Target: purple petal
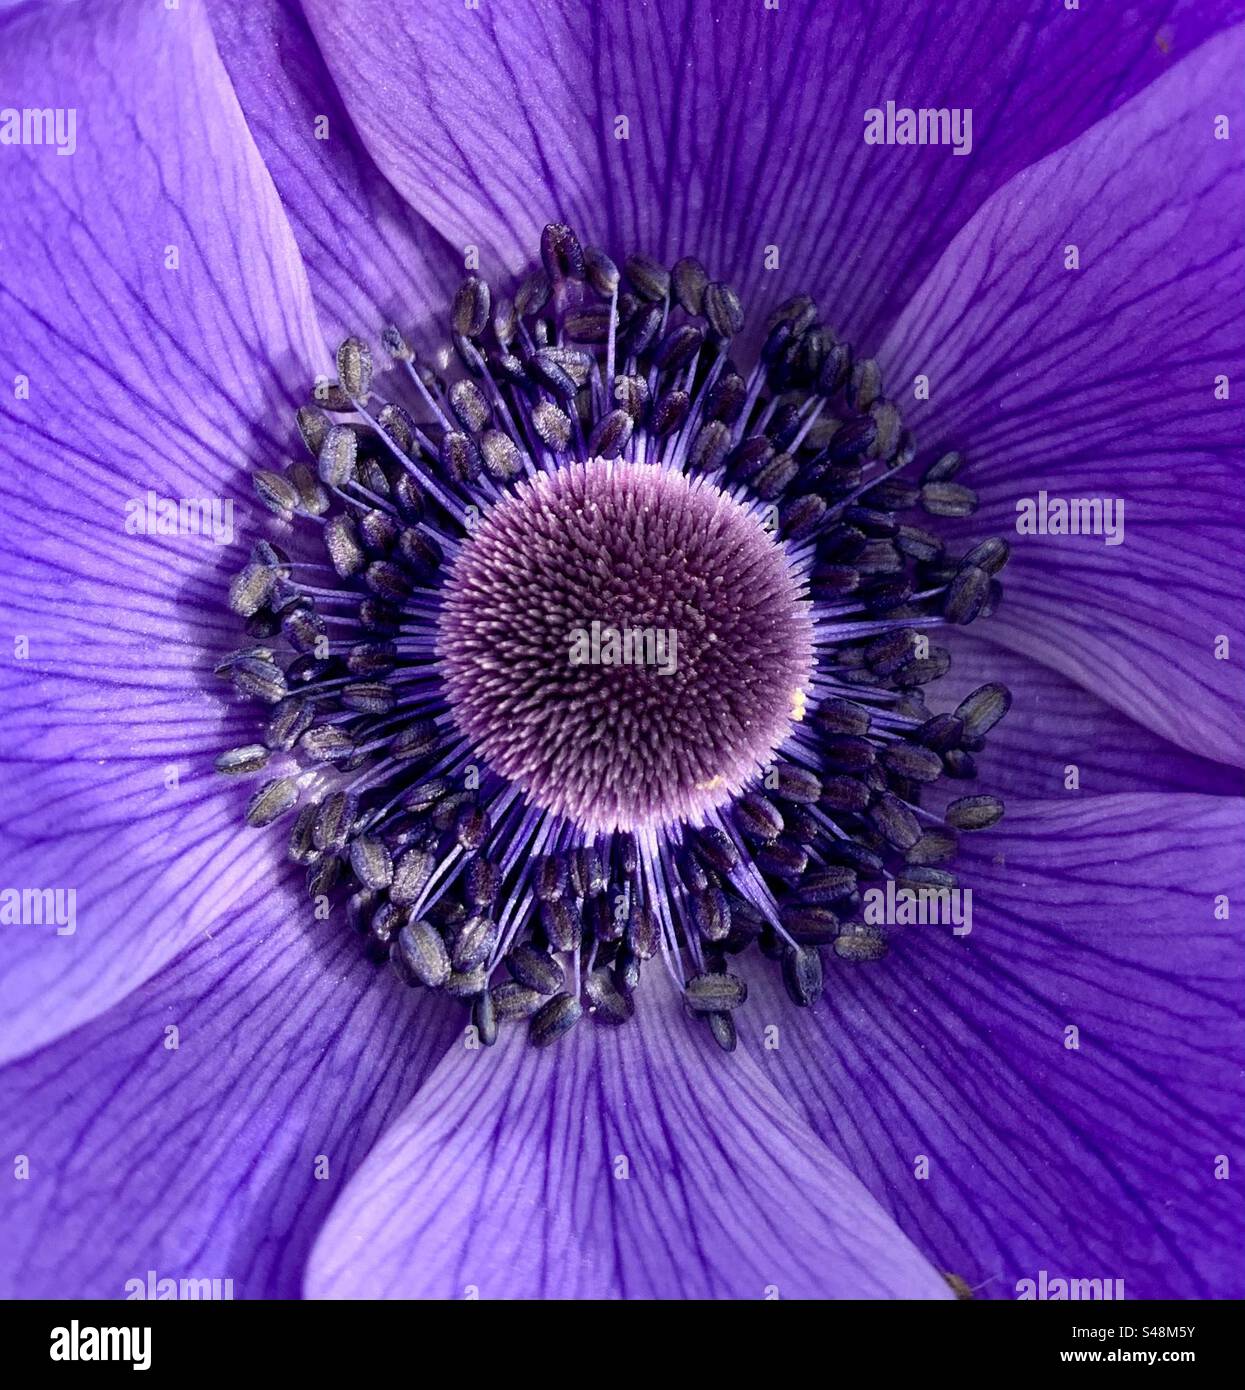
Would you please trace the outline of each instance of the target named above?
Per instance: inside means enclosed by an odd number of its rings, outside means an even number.
[[[1174,743],[1213,758],[1240,765],[1239,686],[1232,663],[1215,655],[1221,634],[1241,642],[1242,575],[1232,542],[1243,521],[1240,400],[1216,400],[1217,377],[1240,378],[1245,325],[1239,288],[1245,269],[1239,214],[1245,183],[1233,145],[1214,136],[1217,112],[1245,122],[1238,82],[1244,43],[1240,30],[1212,42],[1069,147],[1022,174],[992,200],[953,243],[890,337],[881,358],[904,392],[919,372],[931,379],[931,402],[914,408],[912,422],[928,446],[963,448],[972,466],[962,476],[984,499],[964,534],[1004,534],[1015,546],[1002,608],[988,628],[992,639],[1054,667]],[[1018,535],[1018,506],[1043,490],[1052,498],[1124,499],[1123,542],[1108,545],[1106,535]],[[1079,246],[1080,270],[1064,269],[1067,245]]]
[[[394,321],[406,332],[429,315],[442,312],[463,271],[462,251],[451,248],[392,188],[374,164],[353,127],[296,0],[222,0],[211,7],[210,18],[221,56],[299,243],[325,331],[332,341],[355,332],[375,340],[385,322]]]
[[[899,2],[849,8],[788,0],[779,9],[687,0],[680,6],[587,6],[563,0],[532,8],[329,3],[311,0],[304,6],[349,109],[377,162],[399,190],[455,245],[482,243],[511,270],[532,256],[541,224],[560,216],[613,252],[641,250],[670,259],[691,252],[744,289],[760,282],[766,245],[779,247],[783,284],[823,294],[832,320],[874,339],[956,231],[1006,177],[1079,134],[1224,23],[1237,6],[1181,6],[1177,19],[1166,0],[1133,6],[1125,15],[1090,6],[1074,16],[1037,1],[985,7],[967,0],[930,11]],[[864,144],[865,112],[890,100],[906,106],[973,109],[973,154],[961,159],[946,148],[880,148]],[[627,141],[614,138],[619,115],[631,122]]]
[[[1240,800],[1165,794],[1012,804],[1004,821],[978,838],[962,865],[961,881],[973,888],[972,934],[956,938],[936,927],[908,926],[883,963],[829,968],[824,1002],[797,1020],[770,984],[757,990],[758,1015],[786,1021],[782,1048],[762,1055],[780,1089],[800,1102],[814,1127],[940,1268],[957,1273],[984,1296],[1016,1297],[1018,1281],[1039,1276],[1124,1279],[1126,1297],[1241,1297],[1245,1211],[1232,1183],[1217,1176],[1218,1156],[1239,1153],[1244,1115],[1239,1018],[1242,973],[1239,928],[1216,917],[1215,895],[1228,894],[1234,908],[1243,888]],[[1068,1047],[1069,1027],[1079,1030],[1079,1049]],[[921,1155],[928,1159],[928,1179],[916,1176]]]
[[[1200,757],[1170,743],[1056,671],[1026,655],[999,646],[988,640],[995,624],[991,621],[940,632],[938,642],[953,652],[950,676],[930,689],[931,709],[951,711],[962,697],[986,682],[1000,681],[1011,690],[1013,701],[1007,716],[989,733],[986,750],[977,756],[979,786],[960,787],[958,795],[984,790],[1006,798],[1063,799],[1068,765],[1076,764],[1081,796],[1128,792],[1188,791],[1223,795],[1245,795],[1245,774],[1239,768]]]
[[[7,884],[75,889],[78,931],[59,937],[48,927],[4,928],[0,1056],[29,1050],[103,1011],[259,889],[272,849],[237,832],[241,797],[210,776],[210,759],[237,737],[238,721],[217,704],[211,666],[238,638],[221,601],[226,573],[240,568],[260,514],[245,473],[256,458],[279,459],[289,446],[293,393],[327,360],[298,253],[198,8],[174,13],[153,6],[93,9],[25,7],[0,19],[0,62],[7,102],[76,110],[76,151],[65,158],[46,145],[7,148],[0,227],[6,270],[0,294],[8,375],[29,378],[29,398],[7,387],[0,399],[0,452],[6,628],[29,640],[29,655],[5,664],[6,746],[14,814],[5,819]],[[233,507],[232,542],[127,532],[127,502],[145,503],[149,490],[166,499],[199,499]]]
[[[312,1254],[306,1291],[312,1297],[589,1298],[947,1297],[947,1286],[771,1088],[753,1060],[716,1051],[702,1026],[689,1024],[654,961],[636,1020],[613,1032],[586,1019],[549,1051],[535,1052],[518,1029],[491,1051],[450,1055],[380,1144],[338,1202]]]
[[[336,1195],[463,1026],[461,1009],[407,990],[391,974],[368,964],[340,922],[290,924],[289,913],[250,915],[248,932],[203,940],[112,1010],[56,1044],[0,1071],[0,1102],[5,1153],[27,1158],[29,1178],[5,1181],[0,1199],[0,1294],[5,1297],[123,1298],[128,1279],[232,1278],[234,1297],[297,1297],[307,1250]]]

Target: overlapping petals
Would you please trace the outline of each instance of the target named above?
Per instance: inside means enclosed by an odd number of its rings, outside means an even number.
[[[991,623],[979,623],[970,628],[942,632],[938,639],[952,654],[951,674],[931,692],[930,706],[949,713],[962,696],[988,682],[1002,682],[1013,695],[1009,714],[989,734],[987,749],[979,759],[979,786],[1005,799],[1059,800],[1071,793],[1089,797],[1112,793],[1190,792],[1232,796],[1245,796],[1245,771],[1181,749],[1048,665],[990,641]]]
[[[20,641],[0,680],[8,714],[6,882],[77,890],[76,931],[5,926],[0,962],[3,1143],[30,1171],[5,1186],[0,1293],[118,1297],[134,1277],[232,1278],[237,1297],[948,1297],[944,1270],[997,1297],[1040,1275],[1124,1280],[1128,1297],[1241,1294],[1242,1207],[1222,1174],[1241,1149],[1240,938],[1222,903],[1242,896],[1234,670],[1213,648],[1224,633],[1239,650],[1239,415],[1215,378],[1240,379],[1241,170],[1214,119],[1241,129],[1239,5],[993,6],[656,5],[404,6],[281,1],[172,9],[114,1],[0,13],[6,102],[78,111],[77,153],[6,148],[0,377],[30,384],[0,398],[5,622]],[[239,796],[210,778],[210,756],[250,727],[218,701],[209,668],[233,638],[219,594],[259,524],[246,475],[291,447],[285,420],[327,355],[322,334],[426,322],[474,245],[490,271],[522,267],[543,223],[559,215],[614,252],[693,253],[755,298],[812,289],[835,326],[872,346],[924,445],[965,446],[984,505],[971,527],[1017,540],[1004,603],[984,634],[953,638],[957,688],[1003,678],[1018,698],[982,762],[1010,809],[957,866],[975,901],[970,937],[910,928],[880,965],[830,965],[825,1000],[799,1013],[758,975],[733,1057],[715,1051],[652,965],[638,1022],[616,1032],[585,1021],[549,1055],[508,1034],[493,1052],[470,1049],[464,1014],[416,997],[360,959],[338,920],[316,924],[274,868],[275,846],[238,829]],[[1126,540],[1015,537],[1015,501],[1037,491],[1125,497]],[[865,146],[863,114],[883,103],[972,108],[974,153]],[[148,493],[233,504],[235,543],[126,533],[126,503]],[[917,372],[930,375],[929,403],[905,398]]]
[[[817,293],[838,329],[873,344],[944,247],[982,202],[1010,176],[1078,135],[1240,13],[1236,3],[1193,6],[1154,0],[1127,9],[1087,6],[1074,13],[1034,0],[987,6],[966,1],[933,9],[896,2],[830,5],[788,0],[776,9],[721,0],[598,6],[559,0],[521,6],[306,2],[304,9],[359,131],[386,177],[455,245],[482,244],[491,270],[521,266],[545,221],[560,215],[615,250],[641,250],[668,260],[691,253],[744,290],[772,292],[776,282]],[[864,112],[891,100],[904,107],[972,108],[973,156],[955,158],[947,148],[880,148],[864,144]],[[781,275],[765,273],[766,247],[778,247]]]
[[[1222,894],[1237,902],[1243,885],[1240,799],[1167,794],[1020,802],[961,859],[962,882],[972,887],[972,932],[955,939],[946,928],[910,925],[881,964],[829,971],[825,998],[812,1012],[796,1016],[760,982],[759,1014],[783,1025],[783,1046],[759,1054],[784,1094],[795,1097],[818,1132],[938,1266],[958,1274],[983,1296],[1016,1297],[1018,1281],[1039,1276],[1123,1279],[1126,1297],[1237,1297],[1245,1287],[1236,1253],[1245,1234],[1245,1209],[1231,1177],[1245,1116],[1239,1013],[1243,963],[1239,924],[1224,915]]]
[[[375,340],[386,322],[399,323],[413,344],[419,344],[419,330],[444,310],[446,292],[463,273],[464,248],[451,248],[424,217],[419,203],[408,204],[379,173],[355,130],[296,0],[225,0],[211,5],[209,15],[220,54],[296,237],[326,336],[333,342],[357,333]]]
[[[953,242],[890,335],[880,356],[898,389],[913,395],[918,374],[929,378],[929,402],[912,401],[910,421],[927,443],[965,449],[973,465],[965,479],[983,498],[970,533],[1000,533],[1014,544],[1004,605],[987,630],[991,638],[1055,667],[1177,745],[1238,766],[1245,759],[1239,734],[1239,682],[1220,642],[1241,649],[1245,588],[1235,542],[1245,518],[1240,469],[1243,420],[1238,391],[1224,398],[1223,383],[1240,380],[1245,322],[1239,289],[1245,269],[1239,210],[1245,197],[1245,170],[1220,121],[1240,127],[1245,118],[1237,77],[1245,54],[1245,33],[1238,29],[1209,43],[1071,145],[1022,173],[991,199]],[[1104,536],[1017,535],[1017,503],[1041,491],[1053,498],[1124,499],[1122,544],[1108,545]]]
[[[700,1024],[692,1034],[673,989],[648,981],[640,1024],[614,1030],[582,1027],[565,1039],[553,1064],[512,1033],[491,1054],[462,1052],[449,1056],[375,1150],[333,1211],[310,1261],[307,1292],[314,1297],[646,1298],[950,1297],[948,1286],[764,1079],[755,1060],[741,1054],[724,1059]]]
[[[35,1055],[0,1069],[0,1135],[13,1164],[23,1158],[27,1176],[6,1181],[0,1200],[0,1297],[124,1297],[130,1279],[231,1279],[235,1298],[298,1297],[307,1250],[338,1193],[445,1049],[462,1036],[461,1012],[431,998],[415,1009],[397,979],[365,961],[339,926],[251,908],[239,914],[236,929],[205,937],[113,1009]]]
[[[46,145],[5,149],[6,193],[0,208],[4,378],[28,380],[28,396],[7,388],[0,400],[0,490],[5,514],[3,615],[15,656],[4,665],[7,784],[15,797],[6,829],[6,884],[77,892],[77,931],[60,937],[51,926],[5,927],[0,955],[0,1056],[28,1051],[109,1007],[211,925],[260,893],[272,848],[238,837],[238,805],[211,775],[211,756],[230,736],[210,668],[234,640],[220,600],[225,578],[259,526],[247,474],[258,459],[278,461],[290,443],[284,427],[297,385],[326,358],[298,251],[200,11],[117,4],[24,8],[0,18],[6,101],[77,111],[76,152],[65,158]],[[164,499],[207,500],[232,511],[232,540],[127,533],[127,502],[146,504],[148,491]]]

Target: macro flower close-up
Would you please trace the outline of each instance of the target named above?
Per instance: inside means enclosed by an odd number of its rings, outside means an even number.
[[[411,0],[30,0],[0,4],[0,453],[5,788],[0,930],[0,1294],[7,1299],[1234,1299],[1245,1296],[1241,914],[1245,907],[1242,655],[1245,15],[1236,0],[903,5],[890,0]]]

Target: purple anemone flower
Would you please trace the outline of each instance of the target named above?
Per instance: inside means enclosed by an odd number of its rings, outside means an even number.
[[[224,1289],[236,1297],[1021,1298],[1073,1281],[1121,1297],[1240,1297],[1242,752],[1239,728],[1242,327],[1241,5],[1142,0],[1126,8],[1043,3],[493,4],[33,0],[0,9],[0,483],[4,498],[4,746],[9,800],[0,911],[1,1294],[118,1298]]]

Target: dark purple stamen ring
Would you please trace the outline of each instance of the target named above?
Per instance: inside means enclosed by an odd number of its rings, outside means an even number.
[[[310,461],[256,474],[256,492],[286,526],[289,548],[262,540],[229,590],[252,644],[223,659],[217,671],[266,713],[253,741],[218,758],[223,774],[264,778],[245,813],[257,827],[292,815],[288,849],[319,909],[340,903],[370,952],[409,985],[462,999],[485,1046],[505,1023],[525,1019],[535,1046],[554,1044],[586,1015],[609,1026],[633,1017],[643,967],[657,956],[682,989],[686,1010],[724,1050],[733,1049],[747,982],[730,964],[753,945],[775,963],[793,1004],[812,1005],[831,971],[885,956],[889,931],[863,911],[870,893],[947,894],[959,834],[986,829],[1003,813],[997,797],[940,795],[942,781],[972,782],[987,734],[1011,703],[1005,687],[990,683],[938,712],[923,697],[951,668],[938,631],[991,613],[1008,547],[988,539],[953,558],[931,524],[975,510],[958,453],[943,453],[913,480],[914,445],[876,365],[825,329],[806,295],[787,301],[768,320],[759,359],[741,370],[730,353],[745,316],[737,294],[687,257],[669,271],[643,255],[617,265],[557,224],[542,236],[542,263],[505,299],[474,275],[453,296],[450,347],[421,362],[393,327],[382,338],[396,369],[376,379],[371,351],[357,338],[341,344],[337,377],[297,414]],[[320,532],[319,552],[296,548],[295,519]]]

